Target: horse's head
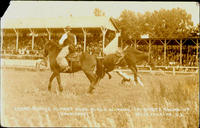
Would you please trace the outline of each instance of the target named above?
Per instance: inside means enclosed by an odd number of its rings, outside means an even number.
[[[50,50],[52,50],[52,48],[56,48],[54,49],[58,48],[58,45],[54,42],[50,40],[46,39],[44,47],[43,56],[46,57],[48,56]]]
[[[49,56],[48,55],[48,51],[45,47],[43,53],[44,58],[45,57]]]
[[[48,55],[48,52],[50,48],[50,44],[49,43],[51,42],[47,41],[44,46],[43,55],[45,57],[49,56]]]

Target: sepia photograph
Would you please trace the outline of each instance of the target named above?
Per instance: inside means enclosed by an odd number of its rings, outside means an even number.
[[[199,44],[200,40],[199,7],[199,2],[157,2],[147,1],[143,2],[137,1],[9,1],[11,2],[1,18],[1,26],[0,30],[1,34],[1,52],[0,56],[1,74],[1,126],[6,127],[68,127],[123,128],[195,128],[199,127]]]

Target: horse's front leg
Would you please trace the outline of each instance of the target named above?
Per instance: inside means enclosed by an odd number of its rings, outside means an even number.
[[[88,92],[91,93],[92,93],[95,88],[93,88],[97,85],[99,85],[97,84],[101,81],[99,80],[101,79],[97,78],[96,79],[92,81]],[[93,77],[95,77],[95,74],[93,74]]]
[[[56,76],[56,77],[58,84],[60,93],[61,92],[63,91],[63,87],[62,89],[61,82],[60,74],[59,72]]]
[[[52,74],[49,80],[48,90],[51,91],[51,84],[56,75],[54,74],[56,73],[52,73]]]

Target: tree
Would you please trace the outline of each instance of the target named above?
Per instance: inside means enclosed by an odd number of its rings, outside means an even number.
[[[153,27],[152,30],[151,30],[155,37],[187,37],[189,33],[189,29],[193,26],[193,23],[191,19],[191,15],[187,13],[184,9],[176,8],[171,9],[173,10],[168,10],[162,9],[158,11],[154,11],[151,18],[152,22],[150,23],[154,24],[151,26]]]
[[[128,10],[123,10],[120,15],[119,20],[120,27],[122,31],[122,35],[123,39],[140,38],[141,35],[145,34],[149,34],[150,37],[155,38],[155,37],[162,38],[172,38],[183,37],[187,37],[189,36],[191,32],[191,28],[193,28],[193,23],[191,19],[191,14],[187,14],[186,10],[179,8],[174,8],[170,10],[162,9],[158,11],[150,12],[148,12],[148,11],[143,14],[139,13],[136,14],[135,12]]]
[[[95,16],[105,16],[105,12],[104,12],[100,9],[99,8],[95,8],[93,12]]]
[[[197,25],[191,28],[190,31],[190,36],[193,37],[199,37],[200,35],[200,24],[197,24]]]
[[[129,10],[126,10],[122,11],[122,12],[120,16],[119,23],[120,21],[120,28],[122,31],[122,38],[125,39],[137,38],[139,37],[141,33],[140,30],[140,26],[139,22],[138,17],[135,12]]]

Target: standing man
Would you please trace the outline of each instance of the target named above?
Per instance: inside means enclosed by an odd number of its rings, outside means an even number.
[[[76,46],[76,36],[69,31],[71,30],[70,26],[66,26],[68,27],[64,28],[65,33],[64,33],[59,41],[59,45],[63,48],[62,49],[58,55],[56,59],[56,60],[58,64],[62,69],[64,73],[65,72],[71,70],[71,68],[66,58],[67,54],[68,56],[70,52],[70,48],[72,45],[73,47],[75,43]]]

